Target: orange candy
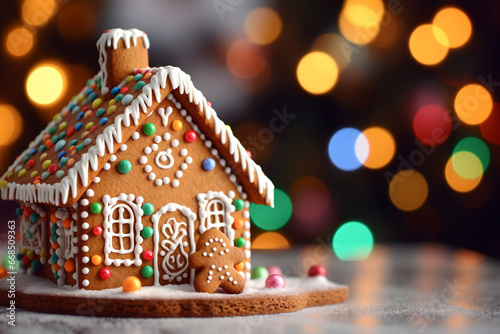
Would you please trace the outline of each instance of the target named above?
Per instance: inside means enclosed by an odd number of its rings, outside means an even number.
[[[243,262],[240,263],[235,265],[235,269],[239,271],[243,271],[245,266]]]
[[[64,228],[70,228],[71,224],[71,219],[68,218],[66,219],[62,222]]]
[[[56,263],[55,262],[52,266],[52,267],[54,271],[58,271],[61,267]]]
[[[243,228],[244,224],[244,221],[240,219],[238,219],[234,221],[233,225],[234,229],[239,229]]]
[[[52,244],[52,247],[55,249],[57,249],[61,246],[56,242]]]
[[[1,267],[0,268],[0,279],[1,279],[8,276],[7,271],[5,268]]]
[[[141,288],[141,283],[139,279],[137,277],[133,276],[128,276],[124,281],[122,285],[123,291],[124,292],[132,292],[139,291]]]
[[[51,216],[51,220],[54,224],[55,223],[59,220],[58,219],[56,216],[55,211]]]
[[[98,265],[101,264],[102,260],[101,256],[97,255],[93,255],[91,260],[94,265]]]
[[[64,265],[64,268],[66,272],[70,272],[74,271],[75,267],[75,264],[73,260],[67,260]]]

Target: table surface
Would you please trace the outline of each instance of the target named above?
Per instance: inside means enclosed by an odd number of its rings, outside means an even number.
[[[348,301],[342,304],[310,308],[287,314],[226,318],[132,319],[104,318],[42,314],[17,310],[16,327],[7,326],[6,307],[1,307],[0,333],[121,333],[183,333],[230,333],[234,334],[257,333],[353,333],[500,333],[500,262],[469,251],[452,249],[439,245],[401,246],[376,246],[368,259],[364,261],[350,262],[339,261],[327,246],[315,245],[298,249],[278,251],[253,251],[251,262],[255,265],[279,265],[286,276],[301,276],[314,264],[323,264],[327,269],[329,278],[335,282],[350,285],[351,293]]]

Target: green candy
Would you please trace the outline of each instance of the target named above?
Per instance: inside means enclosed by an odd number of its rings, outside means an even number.
[[[153,268],[151,266],[147,265],[142,268],[141,273],[144,278],[148,278],[152,276],[153,274]]]
[[[148,216],[153,214],[154,210],[154,206],[150,203],[145,203],[144,205],[143,203],[142,210],[144,211],[144,215],[146,215]]]
[[[156,128],[154,124],[152,123],[146,123],[145,125],[144,123],[143,130],[144,134],[147,134],[145,135],[150,136],[154,134],[156,130]]]
[[[244,201],[241,199],[237,199],[233,201],[233,205],[234,205],[236,211],[239,211],[243,209],[244,207]]]
[[[119,172],[122,174],[126,174],[131,171],[132,167],[131,162],[127,160],[123,160],[119,162],[117,167]]]
[[[90,206],[90,210],[93,214],[97,214],[101,212],[102,208],[102,205],[99,203],[92,203]]]
[[[153,234],[153,229],[150,227],[145,227],[141,232],[142,237],[146,239],[151,237]]]
[[[244,246],[245,244],[245,239],[240,237],[241,238],[237,238],[234,242],[234,244],[236,247],[240,247],[240,248]]]
[[[261,266],[258,266],[252,271],[251,278],[252,279],[266,278],[269,276],[269,272],[268,271],[265,267]]]

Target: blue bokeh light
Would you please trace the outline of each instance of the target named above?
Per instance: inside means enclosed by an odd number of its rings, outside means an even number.
[[[340,169],[346,171],[352,171],[357,169],[363,165],[357,154],[356,142],[362,134],[361,131],[354,128],[343,128],[335,133],[330,140],[328,147],[328,151],[330,159],[335,166]]]

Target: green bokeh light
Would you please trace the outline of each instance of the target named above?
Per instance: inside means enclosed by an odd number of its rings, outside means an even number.
[[[483,173],[483,166],[480,159],[473,153],[466,151],[460,151],[452,155],[452,164],[453,168],[458,175],[463,178],[468,179],[475,179],[481,177]]]
[[[373,236],[369,228],[360,222],[353,221],[343,224],[336,232],[332,242],[334,251],[338,258],[343,261],[354,261],[365,260],[370,254],[372,250],[374,242]]]
[[[478,138],[474,137],[468,137],[461,140],[456,146],[453,152],[454,154],[460,152],[465,151],[470,152],[477,156],[482,164],[483,172],[486,170],[489,165],[490,161],[490,152],[488,147],[485,142]]]
[[[292,203],[288,195],[283,191],[279,189],[275,189],[274,194],[274,208],[265,205],[251,204],[250,209],[251,218],[255,225],[261,229],[269,231],[277,230],[283,227],[289,220],[292,214]]]

